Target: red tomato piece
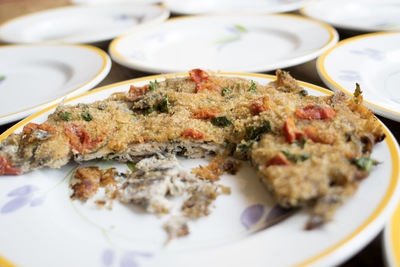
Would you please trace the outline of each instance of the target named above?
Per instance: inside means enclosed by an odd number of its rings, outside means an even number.
[[[295,113],[298,118],[303,119],[309,119],[320,120],[333,118],[336,114],[336,112],[331,107],[327,105],[310,104],[302,108],[298,108]]]
[[[18,175],[22,174],[22,171],[17,168],[16,168],[13,166],[12,165],[6,157],[0,154],[0,175],[5,175],[3,174],[10,175]]]
[[[193,129],[191,128],[187,128],[180,134],[186,139],[191,138],[197,140],[203,139],[205,136],[205,134],[198,130]]]

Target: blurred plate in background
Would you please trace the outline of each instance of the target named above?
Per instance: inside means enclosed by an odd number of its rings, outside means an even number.
[[[113,40],[110,46],[109,50],[113,60],[127,67],[149,72],[183,72],[188,69],[197,68],[241,72],[262,72],[296,65],[314,59],[336,43],[338,39],[337,32],[330,26],[296,15],[275,15],[242,15],[198,16],[173,19],[166,22],[129,33]]]
[[[111,65],[111,61],[106,53],[97,48],[85,45],[10,45],[0,47],[0,125],[21,119],[39,110],[56,103],[66,96],[70,97],[81,93],[87,91],[95,86],[103,80],[109,72]]]
[[[355,88],[355,83],[359,83],[363,92],[364,101],[372,111],[385,117],[398,121],[400,121],[400,92],[399,88],[400,80],[400,32],[395,33],[374,33],[362,35],[344,40],[323,54],[317,61],[317,69],[321,78],[326,85],[333,90],[340,90],[351,96]]]
[[[298,9],[307,1],[303,0],[245,0],[247,1],[239,0],[165,0],[164,5],[174,13],[179,14],[205,14],[228,13],[239,13],[248,12],[267,13],[286,12]]]
[[[396,0],[316,0],[309,2],[299,11],[306,16],[319,20],[332,25],[335,27],[343,29],[359,31],[400,31],[400,1]]]
[[[141,26],[164,21],[169,17],[169,11],[160,6],[152,5],[122,4],[116,5],[87,5],[66,7],[58,8],[37,12],[12,19],[0,25],[0,40],[7,43],[40,43],[44,42],[49,43],[94,43],[108,40]]]
[[[128,3],[147,4],[150,4],[159,3],[163,1],[161,0],[71,0],[71,3],[76,4],[87,4],[91,5],[104,4],[109,4]]]

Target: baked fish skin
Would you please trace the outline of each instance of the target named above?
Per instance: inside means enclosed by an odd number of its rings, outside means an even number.
[[[312,216],[307,226],[308,230],[332,219],[335,210],[356,191],[360,182],[368,176],[372,168],[380,160],[370,158],[374,145],[385,138],[383,128],[371,112],[362,103],[361,91],[358,86],[352,99],[340,92],[327,96],[311,96],[286,72],[278,70],[276,80],[265,86],[243,78],[218,76],[199,69],[189,71],[189,77],[167,79],[163,82],[153,81],[142,87],[130,86],[129,91],[114,94],[107,99],[89,104],[65,105],[59,106],[46,122],[39,124],[28,123],[20,134],[12,134],[0,143],[0,174],[20,174],[44,167],[59,168],[72,159],[78,162],[96,159],[113,159],[133,162],[158,154],[174,154],[197,158],[220,152],[230,153],[237,158],[250,160],[257,171],[260,179],[272,193],[279,204],[285,207],[295,207],[311,205],[313,209]]]

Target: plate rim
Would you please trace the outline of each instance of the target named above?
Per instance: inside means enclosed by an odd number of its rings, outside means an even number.
[[[322,21],[333,26],[341,29],[357,31],[368,32],[390,32],[394,30],[388,29],[383,29],[379,27],[358,26],[352,26],[348,24],[339,23],[335,22],[328,22],[328,21],[321,18],[322,17],[317,17],[310,14],[307,10],[308,7],[313,5],[316,3],[320,3],[320,1],[313,0],[309,0],[302,6],[304,7],[299,8],[299,13],[307,17]]]
[[[389,151],[392,166],[391,167],[390,181],[386,190],[379,203],[365,220],[361,223],[349,234],[340,241],[321,252],[315,254],[309,258],[301,260],[296,266],[303,266],[327,264],[339,264],[356,253],[380,231],[386,222],[386,219],[390,216],[392,211],[396,208],[397,200],[400,195],[400,163],[399,146],[395,138],[390,131],[379,119],[386,135],[385,141]],[[64,101],[67,103],[85,96],[110,89],[120,86],[150,80],[177,77],[187,77],[189,73],[172,73],[168,74],[161,74],[142,77],[123,81],[104,86],[81,94],[70,98]],[[24,119],[13,126],[0,135],[0,141],[25,124],[45,113],[57,107],[57,103]],[[229,76],[254,77],[276,80],[276,75],[249,73],[225,72],[216,72],[217,75]],[[299,85],[330,95],[334,92],[324,88],[307,82],[299,81]],[[9,261],[0,254],[0,263],[8,267],[15,267],[15,265]]]
[[[383,252],[386,265],[390,267],[396,267],[400,266],[400,204],[399,202],[390,220],[385,227],[382,242]]]
[[[30,47],[44,47],[48,46],[57,47],[71,47],[80,48],[84,50],[89,50],[95,52],[103,61],[102,66],[98,72],[92,77],[87,81],[63,95],[27,108],[23,108],[23,109],[0,117],[0,125],[3,125],[25,117],[26,116],[36,112],[42,107],[48,106],[55,102],[61,101],[62,99],[71,94],[75,94],[87,90],[89,90],[94,87],[104,79],[108,74],[110,72],[112,63],[110,58],[107,53],[99,48],[90,45],[82,44],[45,44],[39,43],[37,44],[8,44],[0,46],[0,49],[4,48],[15,47],[19,48]]]
[[[300,0],[299,3],[290,3],[282,5],[283,6],[289,6],[285,8],[280,8],[274,9],[274,10],[267,13],[264,11],[257,11],[257,13],[262,14],[270,14],[284,12],[289,12],[297,10],[306,4],[305,3],[309,0]],[[191,15],[210,14],[207,12],[202,11],[197,13],[195,12],[185,12],[181,10],[183,9],[176,9],[172,7],[168,4],[169,0],[165,0],[161,2],[165,7],[169,9],[172,13],[180,15]],[[212,14],[225,14],[227,13],[221,12],[216,12]],[[255,11],[251,11],[249,12],[244,12],[247,13],[252,13]]]
[[[278,68],[285,68],[298,65],[312,60],[316,58],[328,49],[336,44],[339,40],[339,36],[335,28],[323,22],[318,21],[314,19],[295,14],[282,14],[276,13],[272,14],[246,13],[243,14],[239,13],[232,13],[228,14],[218,14],[196,15],[189,15],[170,18],[162,24],[149,25],[133,30],[114,39],[110,42],[108,50],[111,57],[114,61],[128,68],[153,73],[162,73],[183,72],[179,70],[148,66],[144,66],[140,63],[138,63],[134,60],[129,60],[118,53],[117,48],[118,43],[123,39],[133,34],[140,33],[168,23],[183,20],[212,18],[215,17],[219,18],[230,17],[252,17],[256,16],[261,17],[281,17],[298,19],[307,21],[315,24],[325,29],[329,34],[329,40],[322,46],[317,49],[310,52],[310,53],[287,60],[283,63],[276,63],[273,67],[248,69],[243,72],[263,72],[272,71]],[[290,63],[291,60],[294,63]]]
[[[356,42],[362,39],[373,38],[383,35],[390,35],[394,34],[400,35],[400,31],[393,31],[391,32],[377,32],[365,34],[360,35],[348,38],[339,42],[335,45],[326,51],[317,59],[316,64],[316,68],[320,78],[323,80],[324,84],[334,91],[338,90],[343,92],[348,95],[352,95],[353,94],[344,88],[329,75],[325,67],[325,61],[331,52],[338,48],[351,42]],[[398,121],[400,121],[400,112],[396,111],[368,101],[364,100],[364,102],[373,112],[378,114],[384,117]]]
[[[105,7],[111,5],[104,4],[100,5],[86,4],[70,4],[72,5],[58,7],[48,8],[41,10],[34,11],[14,17],[0,23],[0,41],[6,44],[16,44],[14,45],[23,44],[48,44],[59,43],[61,42],[43,41],[35,42],[17,41],[7,40],[2,33],[2,29],[6,27],[10,23],[32,16],[41,15],[42,13],[46,14],[46,13],[60,10],[77,9],[89,9],[99,7]],[[169,18],[170,14],[169,10],[165,6],[154,3],[150,4],[140,3],[118,3],[111,6],[121,6],[152,7],[159,8],[161,12],[157,19],[153,21],[149,21],[150,24],[164,21]],[[114,39],[119,36],[117,36],[105,39],[103,38],[95,41],[85,42],[75,42],[69,44],[95,44]],[[137,25],[144,28],[148,23]],[[130,30],[127,31],[130,32]]]

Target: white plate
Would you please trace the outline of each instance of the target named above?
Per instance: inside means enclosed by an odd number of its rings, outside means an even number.
[[[385,228],[383,238],[383,242],[385,261],[387,267],[400,267],[400,203],[396,209],[391,219]]]
[[[391,31],[400,30],[400,2],[397,0],[315,0],[307,3],[300,11],[303,14],[307,16],[330,24],[336,27],[349,30],[364,31]]]
[[[104,79],[110,70],[111,66],[111,60],[105,52],[95,47],[84,45],[10,45],[0,47],[0,91],[1,95],[0,100],[0,125],[17,120],[21,119],[48,106],[60,101],[66,95],[73,96],[89,90],[95,86]]]
[[[355,88],[355,82],[359,83],[363,92],[365,102],[375,113],[400,122],[400,93],[399,89],[400,79],[400,32],[395,33],[375,33],[362,35],[344,40],[323,54],[317,61],[317,70],[323,82],[333,90],[340,90],[350,95],[352,94]]]
[[[71,3],[76,4],[87,4],[91,5],[104,4],[111,4],[126,3],[145,4],[153,4],[162,2],[162,0],[71,0]]]
[[[335,30],[327,25],[295,15],[226,15],[214,16],[210,15],[178,18],[169,20],[165,23],[145,28],[114,39],[110,45],[109,50],[113,60],[127,67],[149,72],[181,72],[198,67],[209,69],[242,72],[261,72],[296,65],[313,59],[337,42],[338,36]]]
[[[308,217],[307,212],[300,212],[280,223],[263,231],[253,232],[263,225],[272,208],[271,198],[265,189],[261,186],[252,168],[245,164],[236,176],[223,175],[220,183],[232,187],[231,195],[218,197],[210,215],[190,224],[191,234],[187,237],[175,240],[164,246],[166,236],[161,227],[163,219],[128,206],[115,203],[112,210],[94,208],[91,204],[82,205],[79,201],[70,201],[68,184],[70,173],[76,166],[71,164],[60,169],[50,169],[40,170],[17,177],[3,176],[0,180],[0,234],[1,238],[0,247],[0,263],[11,263],[28,267],[67,266],[130,266],[151,267],[168,266],[181,267],[228,266],[232,267],[255,266],[332,266],[340,263],[355,253],[370,241],[380,231],[394,209],[400,192],[399,175],[399,148],[391,133],[385,128],[387,138],[376,146],[372,156],[381,162],[361,184],[355,195],[338,210],[333,221],[316,230],[310,231],[302,230]],[[95,90],[74,98],[66,102],[73,104],[103,99],[112,93],[128,90],[131,83],[139,87],[156,79],[160,82],[165,76],[159,75],[123,82]],[[20,132],[24,124],[31,122],[42,123],[56,106],[52,106],[22,121],[0,136],[0,141],[12,132]],[[229,75],[247,78],[265,84],[276,78],[268,75],[227,73],[219,75]],[[301,83],[312,95],[324,95],[332,92],[309,84]],[[185,167],[189,168],[203,164],[205,160],[182,160]],[[241,220],[249,210],[256,211],[252,220]],[[99,165],[111,167],[114,163],[104,162]]]
[[[303,6],[306,0],[245,0],[247,1],[239,0],[169,0],[165,0],[164,5],[173,12],[177,14],[202,14],[225,13],[252,13],[254,12],[267,14],[268,13],[284,12],[293,11]]]
[[[161,22],[165,20],[169,17],[169,11],[160,6],[152,5],[122,4],[114,5],[87,5],[55,8],[26,15],[12,19],[0,25],[0,40],[9,43],[36,43],[40,42],[63,43],[94,43],[108,40],[125,33],[131,30],[142,26]]]

